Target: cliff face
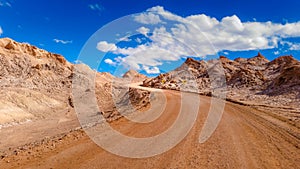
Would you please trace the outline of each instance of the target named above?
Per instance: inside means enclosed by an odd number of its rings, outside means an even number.
[[[300,96],[300,74],[299,69],[300,63],[291,56],[282,56],[272,61],[267,60],[262,54],[258,53],[258,55],[248,59],[242,58],[238,58],[234,60],[230,60],[222,55],[218,60],[219,64],[223,67],[227,90],[227,97],[230,98],[242,101],[254,102],[277,106],[288,106],[299,107],[297,103],[298,103]],[[196,86],[199,93],[210,95],[212,89],[210,74],[208,71],[210,66],[212,65],[212,61],[198,61],[191,58],[188,58],[180,67],[168,73],[159,75],[158,77],[147,80],[143,82],[144,86],[167,89],[182,90],[186,87],[189,80],[198,82]],[[186,78],[189,73],[192,78]],[[218,86],[225,86],[221,82]]]

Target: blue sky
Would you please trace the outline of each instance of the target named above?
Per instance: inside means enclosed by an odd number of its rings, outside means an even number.
[[[9,37],[20,42],[26,42],[55,53],[63,54],[70,62],[81,61],[100,71],[108,71],[112,73],[118,71],[122,72],[129,68],[133,68],[148,75],[157,75],[154,73],[169,71],[182,63],[187,55],[192,56],[192,53],[180,51],[174,43],[167,44],[172,47],[165,48],[154,39],[152,32],[161,28],[166,28],[165,32],[185,43],[178,46],[193,46],[186,42],[191,39],[183,38],[184,34],[175,34],[171,31],[180,24],[186,26],[189,16],[194,15],[197,20],[192,22],[196,27],[200,25],[207,37],[197,37],[201,39],[208,38],[216,48],[216,53],[204,52],[205,47],[199,48],[201,55],[210,56],[226,55],[230,58],[255,56],[259,50],[270,60],[280,55],[293,54],[298,60],[300,55],[300,34],[297,30],[300,19],[299,7],[300,1],[292,0],[278,1],[280,0],[270,1],[255,0],[249,1],[199,0],[182,1],[178,0],[129,0],[125,1],[105,0],[100,1],[92,0],[78,0],[74,1],[68,0],[63,1],[57,0],[30,0],[26,1],[8,0],[0,0],[0,37]],[[151,30],[144,35],[140,34],[121,42],[116,41],[126,29],[134,31],[142,27]],[[142,12],[148,19],[140,16],[140,20],[127,18],[123,23],[115,22],[116,26],[108,23],[124,16]],[[146,51],[160,52],[164,49],[176,49],[174,56],[163,53],[152,53],[158,56],[151,59],[151,55],[137,49],[145,46]],[[209,29],[214,31],[203,30],[202,26],[197,18],[207,19],[216,26]],[[154,24],[149,24],[149,13],[153,13],[158,16],[162,22]],[[110,50],[103,48],[104,43],[96,48],[99,42],[106,42],[108,46],[112,43],[117,43],[116,50]],[[238,37],[262,45],[239,45],[246,42],[229,37]],[[252,33],[257,30],[245,24],[250,23],[259,23],[257,31],[268,31],[268,33]],[[248,31],[229,30],[228,28],[234,27],[237,22]],[[182,18],[185,20],[178,20],[164,16],[165,12]],[[232,43],[223,43],[222,39],[217,38],[227,36]],[[140,53],[145,54],[146,60],[135,55]],[[131,51],[123,51],[127,46],[136,49]],[[105,31],[97,31],[105,25],[109,28]],[[187,31],[187,36],[198,33]],[[159,46],[159,50],[150,45],[153,41],[155,47]],[[213,29],[225,29],[218,32]],[[196,46],[202,44],[195,41]],[[202,58],[196,55],[197,60]]]

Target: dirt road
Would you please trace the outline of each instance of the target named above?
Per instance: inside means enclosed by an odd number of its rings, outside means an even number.
[[[28,146],[21,150],[0,160],[0,168],[252,168],[299,168],[300,164],[300,129],[271,116],[266,112],[261,111],[248,107],[227,102],[225,108],[221,121],[218,127],[211,137],[203,144],[198,143],[199,135],[208,113],[211,97],[199,96],[201,103],[198,116],[195,124],[187,136],[176,146],[172,149],[162,154],[153,157],[140,159],[125,158],[109,153],[98,146],[81,130],[77,130],[61,136],[46,140],[44,142],[37,145]],[[180,105],[180,93],[173,91],[165,91],[167,102],[166,108],[161,117],[153,122],[145,124],[138,124],[130,122],[125,119],[121,119],[111,124],[115,129],[128,136],[141,137],[147,137],[155,135],[169,128],[176,119]],[[151,149],[151,145],[147,148]]]

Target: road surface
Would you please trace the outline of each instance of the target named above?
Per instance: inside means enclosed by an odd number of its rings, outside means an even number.
[[[184,139],[180,143],[170,150],[162,154],[153,157],[138,159],[121,157],[110,153],[98,146],[81,130],[73,131],[60,137],[49,139],[39,144],[32,146],[28,146],[22,150],[15,153],[0,160],[0,168],[103,168],[210,168],[295,168],[299,168],[300,164],[300,134],[299,129],[270,116],[265,112],[259,111],[250,107],[235,104],[227,102],[225,108],[221,121],[216,130],[208,140],[202,144],[199,143],[199,135],[207,116],[209,110],[211,98],[204,96],[199,96],[201,103],[195,125]],[[121,119],[111,124],[113,128],[126,135],[133,137],[143,138],[156,135],[168,129],[176,119],[180,109],[181,97],[178,91],[164,91],[167,101],[166,108],[161,117],[150,123],[144,124],[136,124],[125,119]],[[150,145],[147,149],[151,149]]]

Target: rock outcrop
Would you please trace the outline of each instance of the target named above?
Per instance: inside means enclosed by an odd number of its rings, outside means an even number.
[[[227,87],[227,98],[240,101],[255,102],[261,104],[265,104],[277,106],[290,106],[299,108],[300,88],[300,63],[292,56],[282,56],[271,61],[267,60],[260,52],[258,55],[248,59],[242,58],[238,58],[234,60],[231,60],[223,56],[216,60],[223,68],[222,70],[217,69],[211,70],[213,60],[207,61],[202,60],[198,61],[194,59],[189,58],[178,68],[168,73],[160,75],[154,78],[145,80],[143,83],[144,86],[166,89],[191,91],[196,91],[209,96],[214,87],[212,87],[212,79],[214,71],[221,71],[218,73],[223,74],[225,83],[218,82],[219,87]],[[188,86],[190,81],[196,81],[196,86]],[[190,78],[186,78],[188,74]],[[197,90],[191,89],[193,88],[197,88]]]

